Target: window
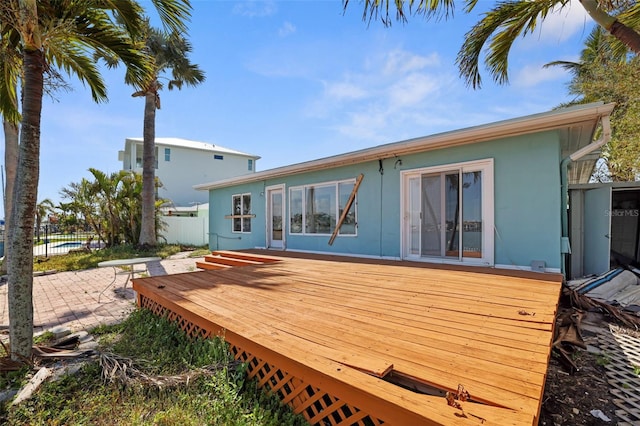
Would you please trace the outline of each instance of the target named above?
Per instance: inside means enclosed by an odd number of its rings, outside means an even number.
[[[329,235],[333,233],[338,221],[342,214],[355,184],[354,180],[331,183],[326,183],[290,188],[290,234],[312,234]],[[340,228],[339,235],[356,235],[357,226],[356,203],[354,200]]]
[[[224,159],[223,155],[218,154],[214,154],[214,159],[217,160],[222,160]]]
[[[247,193],[248,194],[238,194],[232,196],[232,230],[234,232],[247,233],[251,232],[251,217],[254,217],[251,213],[251,194]]]
[[[248,169],[249,171],[253,171],[253,159],[248,159]]]
[[[493,264],[493,164],[491,160],[477,161],[423,169],[403,173],[404,203],[403,225],[404,257],[428,258],[488,264]]]
[[[136,168],[143,168],[144,163],[143,162],[143,145],[141,144],[137,144],[136,147]],[[155,150],[155,159],[154,157],[155,165],[155,169],[158,169],[158,148],[156,145]],[[165,151],[165,155],[166,157],[166,153]]]
[[[164,150],[164,154],[165,160],[166,162],[170,162],[171,153],[171,149],[169,148],[165,148]]]

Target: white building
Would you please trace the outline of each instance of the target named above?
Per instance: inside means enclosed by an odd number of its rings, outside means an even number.
[[[199,183],[219,180],[254,173],[256,169],[256,162],[260,157],[209,143],[175,138],[156,138],[156,169],[155,174],[163,186],[159,191],[158,196],[172,201],[174,206],[191,206],[209,202],[207,192],[194,190],[193,186]],[[124,150],[118,152],[123,170],[132,170],[138,173],[142,174],[143,138],[126,138]]]

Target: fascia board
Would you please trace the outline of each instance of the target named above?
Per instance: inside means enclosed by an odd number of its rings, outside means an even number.
[[[257,181],[282,177],[294,174],[332,168],[408,154],[481,142],[508,137],[534,133],[566,127],[581,123],[592,122],[594,127],[600,118],[610,114],[615,104],[594,103],[523,117],[438,134],[374,147],[352,152],[282,167],[214,182],[195,185],[193,188],[197,190],[208,190]]]

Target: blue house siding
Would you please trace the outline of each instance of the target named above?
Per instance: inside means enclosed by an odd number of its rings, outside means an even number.
[[[210,248],[215,249],[243,249],[266,246],[266,187],[285,184],[286,250],[323,252],[392,258],[402,257],[401,239],[402,195],[401,171],[479,160],[493,159],[494,201],[494,253],[496,265],[515,267],[529,267],[532,260],[543,260],[549,268],[560,270],[560,250],[560,140],[557,131],[526,135],[384,159],[380,162],[372,161],[317,171],[300,173],[278,178],[214,189],[210,190]],[[357,178],[360,173],[365,174],[357,195],[357,236],[338,236],[332,246],[328,245],[329,235],[299,235],[289,233],[289,191],[291,187]],[[251,193],[253,219],[250,233],[232,233],[232,220],[223,216],[231,214],[233,194]]]
[[[547,268],[560,269],[561,256],[560,251],[561,222],[560,215],[561,196],[560,169],[560,143],[555,132],[520,137],[520,143],[512,144],[507,140],[501,144],[496,157],[495,203],[496,243],[496,264],[515,266],[530,266],[532,260],[544,260]]]
[[[292,250],[482,265],[529,269],[533,261],[543,261],[547,271],[564,271],[564,255],[561,251],[561,240],[565,238],[567,214],[564,202],[568,185],[586,182],[595,164],[592,154],[609,140],[611,133],[609,118],[615,104],[592,103],[378,146],[220,181],[200,184],[193,188],[210,191],[210,245],[212,249],[240,249],[270,246]],[[365,175],[357,195],[357,235],[339,235],[331,246],[328,235],[311,234],[318,229],[328,231],[327,218],[335,215],[330,189],[325,185],[336,183],[343,205],[349,185],[361,174]],[[300,234],[300,221],[296,222],[298,233],[292,234],[289,227],[290,190],[297,187],[296,196],[309,192],[314,201],[308,234]],[[279,199],[280,190],[284,198],[284,243],[280,238],[277,217],[275,233],[267,229],[267,198]],[[235,203],[239,216],[224,218],[232,213],[232,196],[250,193],[252,201],[251,212]],[[253,213],[251,232],[232,232],[232,224],[240,218],[245,219]],[[597,141],[592,137],[600,124],[603,132]],[[296,215],[306,212],[298,200]],[[346,234],[353,231],[352,222],[347,224]],[[317,186],[313,191],[307,185]]]
[[[264,190],[262,181],[248,184],[220,189],[209,193],[209,216],[210,224],[209,247],[213,250],[237,250],[264,246],[265,236],[265,209],[264,196],[259,196]],[[224,217],[232,213],[232,195],[250,193],[252,198],[252,213],[257,216],[251,220],[251,233],[240,233],[232,232],[232,220]]]

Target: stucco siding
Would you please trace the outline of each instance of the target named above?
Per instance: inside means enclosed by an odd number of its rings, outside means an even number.
[[[512,266],[529,266],[533,260],[543,260],[547,268],[560,269],[561,256],[560,251],[561,222],[560,209],[561,196],[559,142],[553,131],[549,133],[521,137],[519,143],[514,143],[510,140],[496,142],[495,173],[495,230],[496,264]]]
[[[171,201],[174,206],[186,207],[196,204],[202,204],[207,202],[208,196],[206,192],[194,190],[193,186],[203,181],[215,181],[248,174],[254,173],[258,157],[221,147],[216,151],[211,144],[189,141],[183,141],[188,144],[199,144],[207,148],[203,149],[160,142],[165,139],[156,139],[157,167],[154,174],[163,185],[158,191],[158,197]],[[125,139],[125,149],[121,152],[122,170],[131,170],[142,175],[142,141],[134,139]],[[251,170],[248,166],[251,159]],[[168,157],[165,149],[169,149]]]
[[[222,155],[223,160],[216,160],[213,153],[181,148],[170,146],[157,145],[158,149],[158,167],[155,173],[163,185],[159,192],[159,196],[170,199],[178,206],[187,206],[194,202],[203,203],[207,201],[207,192],[193,190],[193,186],[199,182],[206,181],[213,181],[249,173],[247,164],[248,158],[229,154]],[[170,161],[165,161],[165,148],[170,148]]]
[[[555,130],[549,132],[501,139],[493,141],[390,158],[334,168],[211,190],[209,194],[211,230],[210,244],[212,249],[236,249],[264,247],[266,243],[265,188],[272,185],[285,184],[286,216],[286,249],[392,258],[400,258],[402,254],[401,244],[402,196],[401,172],[435,166],[480,160],[493,159],[494,203],[495,230],[484,230],[494,233],[495,264],[514,267],[529,267],[532,260],[543,260],[549,268],[560,269],[560,208],[559,139]],[[290,187],[354,179],[361,173],[365,174],[357,196],[357,236],[338,236],[332,246],[327,235],[292,235],[288,226]],[[231,213],[231,196],[239,193],[251,193],[253,220],[251,234],[231,233],[231,220],[223,217]]]
[[[209,196],[210,233],[209,244],[212,250],[222,249],[227,250],[234,250],[261,247],[265,246],[265,208],[263,186],[262,181],[238,186],[220,189],[216,191],[210,191]],[[252,200],[252,213],[257,216],[251,220],[251,232],[245,233],[233,232],[232,220],[224,217],[233,213],[232,200],[232,195],[250,193]]]

